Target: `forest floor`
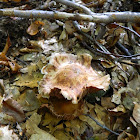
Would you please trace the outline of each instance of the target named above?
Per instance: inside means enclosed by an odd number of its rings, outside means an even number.
[[[62,19],[29,18],[8,16],[1,16],[0,19],[0,140],[56,140],[118,140],[140,140],[140,48],[140,23],[130,22],[121,23],[118,21],[110,23],[97,23],[81,20],[77,21]],[[39,1],[31,0],[2,0],[0,3],[0,9],[11,10],[33,10],[33,9],[56,12],[55,11],[70,13],[83,13],[81,9],[84,7],[95,13],[116,12],[123,12],[127,11],[136,12],[140,12],[140,2],[136,0],[73,0],[72,4],[79,4],[79,9],[67,4],[60,3],[56,0]]]

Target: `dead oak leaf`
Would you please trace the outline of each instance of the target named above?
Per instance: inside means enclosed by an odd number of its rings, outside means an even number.
[[[13,119],[14,117],[17,122],[22,122],[25,118],[25,116],[21,106],[18,102],[10,98],[6,99],[4,99],[2,103],[2,111],[7,114],[13,117]]]

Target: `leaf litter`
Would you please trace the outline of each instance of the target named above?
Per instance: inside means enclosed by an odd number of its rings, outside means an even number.
[[[72,21],[41,19],[32,19],[28,20],[17,18],[5,18],[1,17],[2,21],[0,29],[1,34],[0,38],[1,42],[0,65],[0,122],[0,139],[8,138],[12,140],[19,139],[42,140],[46,139],[50,140],[61,139],[59,140],[86,139],[116,139],[120,140],[125,139],[139,139],[140,129],[139,125],[140,123],[140,91],[139,60],[139,56],[134,56],[140,53],[139,48],[139,38],[132,33],[130,28],[139,34],[139,24],[131,24],[117,23],[107,25],[90,23],[79,21],[80,28],[84,34],[82,34],[77,30]],[[75,10],[54,2],[48,1],[41,3],[37,1],[32,4],[27,1],[13,1],[10,2],[6,1],[2,1],[3,6],[7,8],[13,8],[16,6],[21,9],[33,9],[47,3],[46,9],[68,12],[74,12]],[[111,6],[108,1],[99,1],[90,0],[86,1],[76,0],[76,3],[79,3],[97,12],[103,12],[115,10],[122,10],[122,6],[127,7],[126,1],[120,2],[113,0]],[[96,80],[91,77],[85,78],[86,82],[89,80],[94,84],[94,90],[88,84],[82,89],[79,76],[81,71],[79,65],[83,65],[83,70],[90,67],[102,77],[109,75],[109,80],[100,78]],[[99,46],[104,46],[111,53],[106,53],[98,49]],[[95,42],[98,41],[98,45],[89,40],[88,35],[92,36]],[[70,80],[74,74],[78,80],[74,84],[74,79]],[[76,114],[69,110],[74,109],[76,113],[82,110],[82,113]],[[40,93],[41,85],[46,93]],[[79,85],[80,89],[78,92],[74,93],[74,91]],[[73,82],[73,85],[77,85],[74,89],[69,82]],[[133,9],[135,5],[131,4],[129,8]],[[60,77],[56,75],[62,70]],[[54,57],[55,53],[61,58]],[[11,21],[14,26],[9,25],[9,22]],[[81,107],[74,107],[79,103]],[[5,30],[7,30],[8,35],[5,35]],[[93,72],[89,71],[90,77]],[[96,90],[101,88],[101,92]],[[114,56],[113,60],[110,55]],[[25,4],[22,8],[21,4]],[[127,31],[125,27],[129,27]],[[64,59],[63,53],[66,55]],[[60,82],[64,82],[61,86]],[[58,112],[62,112],[61,116]],[[92,119],[93,117],[98,123]],[[116,65],[116,60],[119,65]],[[70,66],[75,65],[74,68]],[[65,86],[67,80],[68,84]],[[85,33],[87,36],[83,36]],[[55,112],[57,108],[57,113]]]

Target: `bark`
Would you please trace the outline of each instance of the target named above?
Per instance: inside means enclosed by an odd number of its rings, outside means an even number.
[[[57,19],[74,20],[80,20],[92,22],[99,23],[104,23],[121,22],[138,22],[136,23],[140,22],[140,13],[138,12],[114,12],[98,13],[94,13],[91,15],[90,15],[75,13],[57,12],[58,11],[53,12],[53,11],[33,10],[16,10],[4,9],[0,9],[0,16],[10,16],[15,17],[32,18],[38,18],[53,19]]]

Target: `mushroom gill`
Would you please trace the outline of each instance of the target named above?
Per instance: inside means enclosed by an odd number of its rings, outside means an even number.
[[[78,56],[72,54],[62,53],[54,53],[50,58],[49,64],[43,67],[41,71],[44,75],[43,79],[39,82],[39,92],[43,98],[48,98],[50,103],[49,108],[53,114],[54,114],[59,117],[61,117],[65,119],[70,119],[76,117],[82,113],[82,110],[84,103],[82,98],[88,93],[92,93],[99,90],[107,90],[110,83],[110,76],[108,75],[102,76],[104,75],[99,72],[95,71],[91,66],[91,61],[92,57],[88,54],[82,54]]]

